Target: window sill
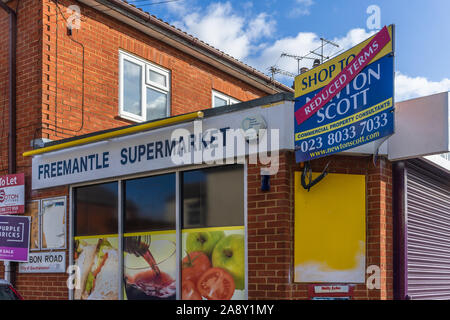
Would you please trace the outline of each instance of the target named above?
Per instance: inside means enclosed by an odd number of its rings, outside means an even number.
[[[123,121],[123,122],[127,122],[129,124],[135,124],[142,123],[142,121],[133,120],[127,117],[119,115],[117,115],[113,118],[116,120]]]

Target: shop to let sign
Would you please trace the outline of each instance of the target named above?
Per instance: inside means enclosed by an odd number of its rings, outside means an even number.
[[[22,262],[27,262],[28,260],[29,249],[30,217],[20,216],[10,216],[0,215],[0,261],[4,260]]]
[[[23,173],[19,174],[13,174],[0,177],[0,214],[17,214],[24,213],[25,209],[25,182],[24,184],[25,179]]]
[[[394,68],[392,42],[393,26],[384,28],[362,45],[358,45],[359,51],[352,49],[320,66],[300,75],[296,79],[295,120],[295,139],[296,161],[301,162],[322,157],[356,147],[393,134],[393,110]]]

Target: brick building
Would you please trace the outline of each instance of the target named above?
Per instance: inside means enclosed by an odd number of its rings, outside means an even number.
[[[309,299],[312,281],[295,281],[294,273],[296,216],[295,200],[299,192],[297,174],[303,171],[303,164],[296,164],[291,140],[285,138],[292,135],[293,90],[176,28],[122,1],[116,0],[38,0],[4,1],[17,15],[16,171],[11,172],[8,148],[9,127],[4,116],[1,133],[0,174],[24,173],[27,212],[32,218],[31,254],[58,252],[65,256],[63,270],[73,263],[81,268],[81,289],[69,291],[66,272],[33,272],[17,263],[12,264],[11,279],[25,299],[142,298],[144,276],[153,278],[157,269],[139,266],[130,248],[134,240],[149,237],[161,245],[152,251],[161,271],[174,281],[165,288],[152,289],[158,297],[195,297],[196,290],[180,271],[193,252],[208,251],[194,240],[204,233],[221,237],[214,245],[228,239],[243,237],[242,267],[238,271],[227,269],[232,275],[234,298],[249,299]],[[313,172],[321,172],[328,162],[328,174],[362,177],[363,181],[364,262],[359,274],[360,280],[337,282],[349,287],[354,299],[394,299],[393,164],[382,155],[374,165],[372,156],[352,153],[311,161]],[[204,127],[217,127],[225,139],[227,130],[241,128],[248,117],[267,127],[281,130],[277,173],[266,180],[261,170],[268,166],[262,161],[253,163],[247,149],[244,163],[225,165],[177,165],[167,159],[173,155],[169,131],[178,128],[192,130],[192,120],[202,119]],[[0,32],[0,110],[7,115],[10,102],[8,92],[8,32]],[[225,263],[214,257],[215,247],[206,254],[216,272]],[[164,243],[173,246],[173,253],[164,259],[157,256]],[[8,14],[3,9],[0,13],[0,30],[9,30]],[[370,286],[372,272],[366,271],[369,266],[377,266],[377,285]],[[69,22],[79,19],[80,27],[68,28]],[[117,271],[106,273],[105,264]],[[0,263],[0,275],[4,275],[5,267]],[[206,273],[194,279],[198,284]]]
[[[54,1],[50,0],[2,1],[17,14],[16,72],[16,173],[24,172],[26,176],[26,200],[33,200],[67,195],[68,188],[55,188],[31,191],[31,159],[21,156],[24,152],[42,143],[136,123],[164,116],[171,116],[212,107],[214,103],[218,105],[250,100],[279,92],[288,92],[292,89],[272,80],[264,74],[162,21],[122,1]],[[153,68],[153,75],[165,77],[166,85],[142,84],[142,99],[151,93],[167,97],[163,113],[142,117],[145,102],[141,100],[141,110],[129,113],[119,105],[121,73],[119,64],[126,62],[138,63],[144,69]],[[16,284],[26,298],[67,298],[66,274],[17,274]],[[0,111],[8,116],[9,103],[9,15],[3,8],[0,12]],[[0,166],[0,174],[8,174],[8,117],[4,116],[2,123]],[[68,34],[68,20],[73,14],[81,19],[80,29],[73,28],[71,35]],[[68,8],[75,4],[80,10],[80,16]]]

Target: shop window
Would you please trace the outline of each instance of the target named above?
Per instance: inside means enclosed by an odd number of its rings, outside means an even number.
[[[83,236],[104,235],[117,234],[118,230],[118,221],[117,217],[118,213],[118,182],[110,182],[112,183],[107,183],[82,187],[74,188],[75,208],[75,236]]]
[[[185,172],[182,175],[182,239],[181,247],[182,280],[181,299],[190,299],[245,299],[245,257],[244,224],[244,184],[243,167],[239,165],[204,169]]]
[[[240,101],[224,94],[213,90],[212,93],[212,106],[213,108],[218,107],[235,104],[240,102]]]
[[[183,173],[183,228],[199,228],[210,227],[233,226],[240,226],[244,224],[243,207],[244,188],[243,183],[243,170],[238,166],[225,166],[223,167],[211,168],[189,171]]]
[[[244,171],[242,165],[233,165],[129,179],[121,181],[73,188],[74,232],[74,262],[80,269],[80,285],[74,292],[74,299],[117,299],[123,295],[123,299],[136,300],[201,299],[246,299],[244,204]],[[118,262],[123,259],[123,265],[121,270]],[[208,287],[212,282],[216,285]],[[122,219],[117,218],[122,213]]]
[[[177,278],[176,263],[176,180],[175,173],[168,174],[124,181],[124,212],[125,216],[124,223],[124,277],[125,299],[132,300],[176,299],[176,282]]]
[[[75,227],[74,260],[75,264],[79,269],[79,284],[74,291],[74,299],[117,300],[119,296],[119,264],[118,241],[118,182],[113,182],[89,186],[74,188],[74,209]]]
[[[120,59],[119,84],[119,108],[120,116],[138,122],[153,120],[166,117],[170,115],[170,101],[169,97],[170,89],[170,72],[145,60],[136,57],[124,52],[119,52]]]

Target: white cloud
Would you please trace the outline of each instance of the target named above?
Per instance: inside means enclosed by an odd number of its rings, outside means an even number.
[[[423,96],[429,95],[446,91],[450,91],[450,79],[445,78],[440,81],[431,81],[424,77],[410,77],[400,72],[396,72],[395,81],[395,98],[397,102]]]
[[[289,17],[296,17],[305,15],[309,15],[311,12],[310,13],[310,8],[314,3],[314,1],[312,0],[296,0],[295,2],[294,8],[292,8],[289,14]]]
[[[270,37],[275,29],[275,21],[270,18],[268,14],[262,13],[249,20],[235,13],[230,2],[224,3],[214,3],[210,5],[204,10],[197,10],[184,16],[181,20],[173,23],[178,27],[184,30],[211,45],[238,59],[243,59],[253,52],[258,46],[257,41],[264,37]]]

